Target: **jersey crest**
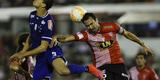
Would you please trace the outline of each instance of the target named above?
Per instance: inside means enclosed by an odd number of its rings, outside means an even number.
[[[41,24],[45,25],[43,24],[47,23],[43,20],[41,22]]]

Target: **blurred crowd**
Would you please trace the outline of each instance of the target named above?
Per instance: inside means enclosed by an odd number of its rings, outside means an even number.
[[[100,3],[98,4],[103,3],[132,3],[136,2],[134,3],[139,2],[146,2],[146,3],[150,2],[155,3],[160,2],[160,0],[54,0],[54,5],[63,5],[78,4],[83,3],[87,4],[85,3],[89,4]],[[0,7],[9,7],[24,6],[31,6],[32,4],[32,0],[0,0]]]
[[[126,29],[134,33],[138,36],[141,37],[159,37],[160,35],[160,23],[156,22],[149,22],[151,23],[143,24],[126,24],[124,25],[125,29]]]

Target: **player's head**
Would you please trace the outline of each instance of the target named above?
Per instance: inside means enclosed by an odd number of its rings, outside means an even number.
[[[22,49],[24,45],[22,45],[26,42],[28,35],[29,37],[29,33],[24,33],[20,34],[20,36],[18,38],[18,46],[17,51],[23,50]]]
[[[99,30],[99,26],[100,26],[96,17],[93,13],[86,13],[81,20],[84,25],[91,31],[93,32],[97,32]]]
[[[143,53],[138,53],[136,56],[136,62],[137,66],[141,66],[139,67],[146,65],[147,57],[147,55]]]
[[[46,9],[47,10],[51,8],[53,4],[53,0],[33,0],[33,6],[35,6],[37,8],[41,7]]]

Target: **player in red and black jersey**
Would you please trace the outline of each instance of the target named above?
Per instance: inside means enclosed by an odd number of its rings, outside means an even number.
[[[120,48],[117,37],[117,34],[119,34],[136,43],[143,47],[144,50],[151,53],[151,51],[145,43],[132,33],[126,30],[118,24],[114,22],[98,22],[98,20],[94,14],[92,13],[86,13],[83,17],[81,21],[85,25],[86,29],[75,34],[71,35],[63,35],[59,36],[59,35],[53,37],[52,39],[53,43],[56,43],[57,41],[62,42],[76,41],[80,41],[87,42],[87,43],[90,47],[93,53],[93,62],[97,68],[101,69],[107,75],[106,80],[127,80],[128,78],[127,72],[125,68],[124,61],[122,57],[122,55],[120,51]]]
[[[136,63],[136,66],[132,66],[134,67],[130,68],[129,72],[130,74],[130,80],[160,80],[158,76],[154,70],[153,68],[146,64],[148,63],[147,60],[148,62],[148,57],[151,57],[146,55],[142,52],[141,52],[137,54],[135,59]]]

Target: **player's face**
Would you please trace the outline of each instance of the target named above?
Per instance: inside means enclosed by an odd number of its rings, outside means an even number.
[[[146,60],[145,60],[143,55],[138,55],[136,58],[136,62],[137,66],[144,66],[146,62]]]
[[[99,30],[99,26],[98,21],[96,21],[92,18],[90,16],[90,18],[84,21],[84,25],[86,26],[89,31],[93,32],[97,32]]]
[[[33,6],[37,8],[40,7],[44,7],[45,3],[44,5],[44,0],[33,0]]]

